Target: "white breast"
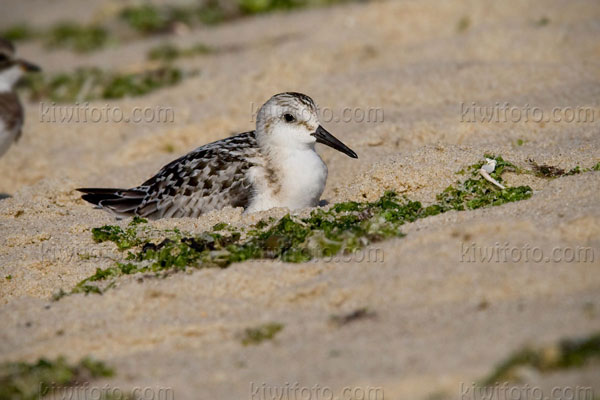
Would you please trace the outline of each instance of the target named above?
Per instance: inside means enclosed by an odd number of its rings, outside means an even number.
[[[268,167],[256,167],[251,171],[256,192],[246,212],[252,212],[269,209],[275,207],[286,207],[290,209],[296,209],[316,206],[325,187],[327,176],[327,167],[318,154],[312,148],[301,150],[296,149],[283,153],[279,153],[277,159],[272,161],[270,167],[274,171],[269,171]]]
[[[7,69],[3,70],[0,76],[0,92],[7,92],[12,90],[14,86],[23,74],[22,68],[18,65],[14,65]]]

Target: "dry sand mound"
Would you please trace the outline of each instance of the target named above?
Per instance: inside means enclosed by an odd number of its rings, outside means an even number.
[[[535,191],[531,199],[498,207],[442,214],[405,225],[406,237],[379,243],[385,259],[380,262],[244,262],[223,270],[205,269],[158,279],[121,278],[118,287],[101,296],[77,294],[52,303],[51,295],[112,264],[117,252],[111,243],[95,244],[89,230],[115,220],[80,200],[75,186],[128,186],[140,183],[165,163],[196,146],[253,127],[251,112],[274,93],[289,90],[302,91],[339,114],[343,108],[384,110],[383,122],[324,122],[325,126],[360,154],[358,161],[320,147],[331,174],[323,197],[327,202],[375,200],[387,189],[426,203],[457,178],[456,171],[480,160],[485,153],[499,154],[519,166],[529,167],[529,160],[562,168],[590,167],[600,161],[600,6],[596,0],[571,2],[553,1],[387,1],[273,15],[195,31],[174,40],[184,46],[200,41],[218,47],[244,42],[243,50],[187,59],[181,65],[201,72],[180,85],[142,97],[111,102],[126,111],[138,106],[168,105],[176,111],[174,124],[68,124],[40,122],[39,104],[27,104],[25,129],[21,141],[0,160],[0,192],[13,194],[0,202],[0,361],[33,360],[64,355],[73,361],[90,354],[114,366],[118,374],[107,383],[125,388],[137,386],[172,387],[177,399],[236,399],[252,397],[251,385],[328,386],[338,393],[345,387],[382,387],[386,398],[417,399],[433,394],[455,398],[462,383],[469,385],[519,346],[590,334],[600,327],[600,171],[552,179],[507,173],[508,185],[530,185]],[[126,69],[139,68],[154,38],[100,51],[86,58],[63,51],[45,52],[36,43],[22,46],[19,54],[55,72],[83,64]],[[497,104],[537,107],[549,118],[554,107],[586,107],[596,118],[585,122],[469,122],[471,106]],[[465,262],[465,246],[494,247],[499,243],[513,248],[536,247],[548,255],[556,249],[592,248],[594,260],[534,262]],[[151,222],[155,228],[200,232],[223,220],[248,225],[267,215],[283,216],[282,209],[248,217],[231,208],[201,218]],[[593,385],[600,392],[598,366],[551,375],[533,375],[532,382],[545,388],[557,385]],[[273,341],[257,346],[242,347],[238,335],[246,328],[273,320],[285,326]],[[330,317],[366,307],[377,316],[339,327],[330,324]],[[97,251],[101,256],[82,260],[76,253]]]

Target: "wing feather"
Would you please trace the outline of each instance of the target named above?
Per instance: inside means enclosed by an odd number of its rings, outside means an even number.
[[[253,165],[252,159],[257,156],[259,152],[254,132],[248,132],[202,146],[164,166],[157,174],[137,187],[129,189],[84,188],[78,190],[84,193],[82,199],[107,209],[118,215],[138,215],[151,218],[180,217],[195,217],[214,209],[219,209],[226,206],[241,207],[248,207],[252,192],[252,184],[248,176],[248,171]]]

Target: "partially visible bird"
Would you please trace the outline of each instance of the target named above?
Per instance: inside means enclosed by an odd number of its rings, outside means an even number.
[[[20,138],[24,118],[22,106],[14,89],[15,85],[25,72],[30,71],[39,71],[39,67],[26,61],[14,58],[15,49],[10,41],[0,38],[0,157],[4,154],[12,144]]]
[[[257,115],[256,130],[240,134],[202,146],[163,167],[156,175],[137,187],[126,189],[83,188],[78,190],[84,193],[83,199],[119,216],[134,215],[151,218],[184,217],[197,217],[209,211],[229,206],[244,208],[247,213],[278,207],[294,209],[316,206],[324,189],[327,177],[327,167],[315,150],[315,143],[322,143],[340,151],[353,158],[357,158],[357,154],[324,129],[319,123],[316,105],[310,97],[300,93],[286,92],[274,96],[261,107]]]

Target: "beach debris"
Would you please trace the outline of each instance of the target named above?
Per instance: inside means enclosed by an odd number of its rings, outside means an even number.
[[[337,326],[342,326],[359,320],[366,319],[371,319],[376,318],[377,314],[365,307],[354,310],[349,313],[341,315],[332,315],[330,318],[330,322]]]
[[[534,161],[530,159],[530,164],[532,165],[534,172],[537,176],[551,178],[563,176],[566,173],[564,169],[558,167],[545,164],[538,164]]]
[[[489,175],[491,173],[495,170],[497,162],[495,159],[487,158],[486,159],[486,164],[485,164],[480,168],[479,172],[483,178],[501,189],[505,189],[505,187],[496,180]]]
[[[538,164],[532,159],[528,159],[533,169],[533,173],[537,176],[547,178],[553,178],[576,175],[582,173],[594,171],[600,171],[600,161],[596,164],[589,168],[584,168],[577,165],[567,171],[567,170],[555,166],[544,164]]]

